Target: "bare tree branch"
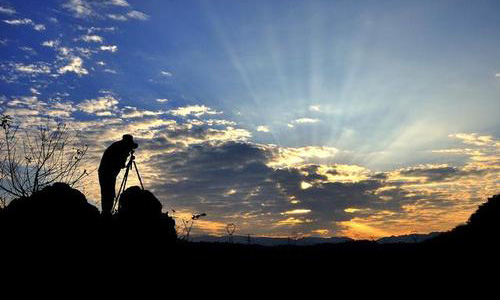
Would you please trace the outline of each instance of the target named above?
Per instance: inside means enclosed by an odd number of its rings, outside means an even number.
[[[81,171],[82,161],[88,150],[88,146],[80,145],[76,133],[71,132],[63,123],[52,126],[49,122],[36,128],[25,128],[21,129],[17,126],[13,126],[12,119],[8,116],[0,116],[0,128],[3,132],[0,141],[0,206],[5,205],[7,197],[11,198],[24,196],[28,196],[55,182],[63,182],[73,187],[79,183],[89,173],[85,170]]]

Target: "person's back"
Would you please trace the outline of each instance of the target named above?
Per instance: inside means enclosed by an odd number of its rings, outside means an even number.
[[[102,213],[107,215],[111,213],[112,208],[115,196],[115,190],[116,178],[122,168],[126,167],[127,158],[138,145],[133,140],[132,136],[127,134],[122,137],[122,140],[115,142],[106,149],[101,159],[98,171],[101,190],[101,201]]]
[[[122,140],[115,142],[108,147],[104,152],[99,166],[99,172],[104,172],[112,174],[116,172],[119,173],[120,169],[125,167],[127,158],[132,150],[129,145]]]

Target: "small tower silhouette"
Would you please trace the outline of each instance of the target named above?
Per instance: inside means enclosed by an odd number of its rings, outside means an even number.
[[[226,225],[226,230],[228,234],[228,241],[229,243],[233,243],[233,235],[236,229],[236,225],[234,223],[230,223]]]

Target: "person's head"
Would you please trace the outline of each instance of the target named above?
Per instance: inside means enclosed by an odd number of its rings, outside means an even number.
[[[128,144],[133,148],[131,149],[136,149],[138,146],[138,144],[134,142],[133,137],[133,136],[129,134],[126,134],[122,136],[122,140]]]

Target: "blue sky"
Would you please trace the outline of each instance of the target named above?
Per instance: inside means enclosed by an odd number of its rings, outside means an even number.
[[[473,202],[440,210],[441,224],[428,224],[418,230],[442,229],[462,221],[481,199],[498,189],[498,153],[500,130],[497,114],[500,108],[500,4],[495,1],[183,1],[68,0],[60,1],[0,1],[0,92],[3,112],[15,115],[26,124],[33,124],[42,116],[60,119],[85,129],[91,128],[95,160],[100,150],[126,129],[150,146],[144,153],[143,163],[154,188],[162,193],[164,204],[190,211],[208,210],[214,218],[204,226],[215,230],[239,215],[250,214],[240,226],[264,234],[282,234],[290,230],[299,230],[306,234],[354,234],[355,229],[381,235],[395,232],[389,224],[376,223],[381,214],[392,211],[400,222],[416,222],[408,207],[424,207],[429,199],[469,197]],[[186,160],[182,171],[170,170],[168,176],[191,179],[190,183],[207,170],[192,166],[202,157],[193,157],[194,152],[204,156],[216,155],[217,150],[242,152],[235,165],[245,165],[245,153],[250,161],[248,172],[255,172],[253,163],[261,161],[263,178],[249,185],[245,176],[229,184],[226,177],[207,173],[214,180],[199,179],[207,188],[220,187],[210,192],[187,193],[180,181],[162,182],[153,167],[178,155]],[[299,177],[309,165],[309,177],[296,182],[308,182],[311,195],[292,189],[243,201],[266,186],[267,180],[277,180],[278,190],[284,183],[277,176],[285,169]],[[317,200],[327,196],[350,199],[373,193],[378,195],[389,182],[398,182],[399,195],[390,195],[397,204],[375,209],[380,198],[351,203]],[[388,175],[383,185],[352,196],[335,195],[341,182],[356,191],[379,173]],[[486,187],[469,185],[469,193],[452,194],[454,187],[472,180],[487,182]],[[417,169],[424,178],[418,183],[402,183],[406,169]],[[315,215],[315,210],[344,211],[355,204],[360,206],[354,214]],[[455,167],[453,177],[440,177],[442,186],[436,187],[429,174],[448,171]],[[347,171],[342,178],[324,178],[327,168]],[[290,201],[302,201],[307,207],[290,217],[286,212],[295,211]],[[269,200],[277,208],[267,211],[253,205],[265,207]],[[230,147],[229,143],[241,143],[250,148]],[[487,168],[470,178],[469,171]],[[290,220],[285,226],[303,226],[283,229],[280,222]],[[183,196],[198,200],[183,202]],[[313,180],[312,172],[323,178]],[[313,172],[310,165],[322,166]]]

